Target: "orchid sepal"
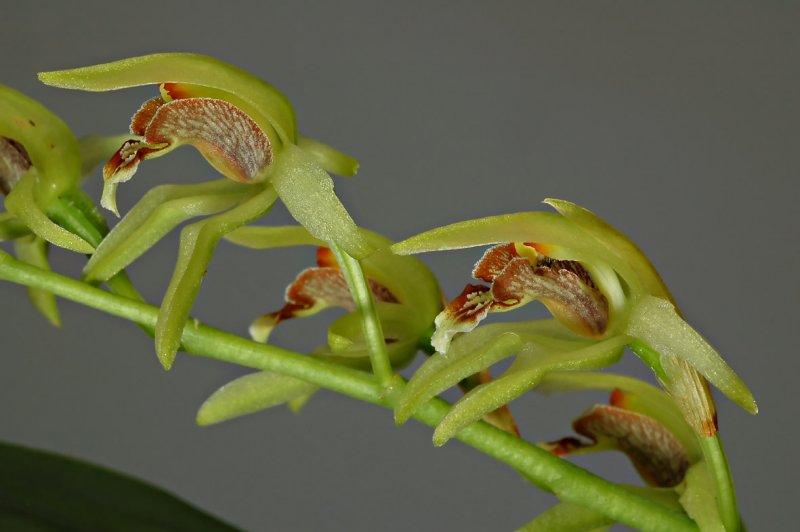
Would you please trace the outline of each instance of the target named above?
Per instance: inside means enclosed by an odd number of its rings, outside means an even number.
[[[322,168],[327,172],[347,177],[355,176],[359,168],[359,161],[355,158],[331,146],[311,138],[299,134],[297,142],[297,146],[309,155]]]
[[[43,83],[57,87],[97,92],[113,90],[153,84],[176,83],[209,88],[225,93],[245,104],[245,111],[252,111],[254,120],[264,127],[274,128],[285,142],[294,142],[296,138],[296,121],[294,111],[287,98],[273,86],[240,68],[209,56],[187,53],[162,53],[124,59],[108,63],[72,69],[39,73],[39,78]]]
[[[678,315],[674,306],[667,300],[651,296],[644,296],[634,305],[630,315],[627,331],[630,335],[640,339],[660,354],[662,368],[667,357],[677,357],[685,360],[694,368],[733,401],[752,414],[757,413],[758,408],[752,394],[746,385],[715,350],[687,323]]]

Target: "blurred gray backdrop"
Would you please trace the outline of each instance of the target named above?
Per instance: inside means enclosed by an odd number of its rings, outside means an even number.
[[[753,418],[720,396],[719,415],[745,518],[751,530],[791,530],[787,509],[796,504],[798,463],[796,418],[798,266],[797,178],[800,111],[800,8],[793,2],[341,2],[28,2],[5,5],[0,24],[0,80],[44,102],[80,134],[125,132],[129,117],[154,90],[150,87],[96,95],[40,86],[35,72],[86,65],[163,50],[208,53],[243,67],[277,85],[294,102],[302,131],[360,157],[362,170],[356,179],[337,179],[337,191],[358,222],[397,240],[449,221],[540,208],[543,197],[567,198],[594,210],[637,241],[657,266],[691,322],[715,344],[754,391],[762,412]],[[297,416],[281,408],[208,428],[194,426],[196,408],[212,391],[244,371],[237,367],[183,355],[168,374],[157,363],[150,340],[131,324],[64,301],[62,330],[50,329],[26,301],[22,287],[1,283],[0,438],[82,457],[151,481],[248,530],[511,530],[554,503],[507,468],[456,442],[434,450],[429,429],[415,423],[396,429],[388,411],[322,392]],[[280,307],[284,286],[314,260],[312,249],[257,253],[221,243],[193,313],[208,323],[243,334],[254,315]],[[590,394],[556,400],[529,394],[512,405],[525,436],[536,441],[567,435],[570,420],[603,396]],[[123,213],[155,183],[211,180],[214,172],[189,148],[148,163],[119,193]],[[173,268],[178,235],[172,235],[129,269],[149,301],[157,304]],[[451,298],[462,288],[481,249],[424,256]],[[306,351],[323,341],[325,319],[287,324],[273,337],[278,344]],[[611,455],[580,460],[594,470],[618,480],[636,479],[625,458]],[[77,276],[83,258],[55,250],[55,269]],[[624,369],[646,376],[639,361],[626,356]],[[268,218],[277,225],[290,219],[278,208]],[[101,188],[98,174],[87,185],[96,196]],[[523,316],[544,315],[533,308]]]

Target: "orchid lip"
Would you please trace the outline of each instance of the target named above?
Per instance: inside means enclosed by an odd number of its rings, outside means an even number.
[[[252,183],[264,180],[273,160],[272,145],[268,136],[248,115],[231,103],[213,98],[182,98],[167,100],[159,96],[146,101],[132,117],[130,129],[133,137],[125,142],[104,168],[105,187],[102,204],[115,212],[115,189],[117,185],[130,179],[136,172],[141,161],[163,155],[180,145],[187,144],[195,146],[211,165],[228,178],[243,183]]]

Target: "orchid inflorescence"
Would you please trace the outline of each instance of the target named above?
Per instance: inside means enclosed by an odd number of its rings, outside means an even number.
[[[128,135],[77,141],[65,124],[42,106],[9,88],[0,87],[0,183],[7,211],[0,214],[0,239],[13,240],[17,259],[48,270],[47,246],[51,244],[89,255],[82,277],[87,284],[106,283],[112,291],[137,300],[138,296],[123,270],[178,225],[202,216],[182,229],[177,261],[153,331],[158,359],[167,370],[174,362],[196,295],[220,239],[253,249],[315,246],[317,265],[302,271],[286,290],[284,307],[256,318],[249,329],[254,341],[266,343],[279,323],[339,306],[348,312],[329,323],[328,341],[309,356],[379,376],[381,358],[392,374],[410,363],[421,350],[430,356],[404,385],[399,377],[381,380],[398,424],[402,424],[442,392],[459,385],[465,393],[438,423],[432,439],[439,446],[482,419],[515,436],[520,433],[507,404],[530,390],[548,393],[593,389],[610,392],[610,403],[592,406],[572,424],[577,436],[538,444],[558,456],[615,449],[626,454],[649,488],[629,488],[690,516],[703,526],[739,527],[734,502],[722,492],[716,414],[708,382],[750,413],[757,411],[751,392],[721,357],[684,319],[654,267],[633,242],[593,213],[565,200],[546,200],[557,212],[527,212],[472,220],[438,228],[396,243],[356,225],[334,193],[329,172],[354,176],[358,161],[325,144],[299,135],[292,105],[276,88],[230,64],[195,54],[157,54],[88,67],[40,74],[42,82],[65,88],[100,91],[155,84],[159,92],[133,114]],[[81,180],[104,158],[102,206],[120,216],[115,202],[118,186],[133,177],[142,161],[164,155],[184,144],[194,146],[225,179],[190,185],[161,184],[152,189],[110,230],[91,199],[80,188]],[[201,406],[197,420],[203,426],[284,403],[297,411],[320,387],[294,376],[262,371],[244,376],[220,388]],[[447,304],[431,271],[413,253],[488,245],[472,274],[480,284],[470,284]],[[557,520],[606,525],[609,518],[568,501],[525,526],[536,531]],[[664,391],[642,381],[601,370],[615,364],[628,347],[650,367]],[[541,301],[554,317],[526,322],[479,324],[492,313],[511,311],[532,301]],[[255,226],[280,198],[299,226]],[[54,296],[46,290],[30,289],[31,300],[54,325],[60,323]],[[512,356],[514,360],[503,373],[492,379],[489,367]]]

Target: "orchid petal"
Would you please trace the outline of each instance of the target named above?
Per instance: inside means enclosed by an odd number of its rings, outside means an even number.
[[[40,238],[34,235],[30,235],[16,239],[14,245],[15,252],[19,260],[45,270],[49,271],[50,267],[47,255],[47,242]],[[55,296],[51,293],[44,290],[33,288],[28,288],[27,291],[29,298],[35,307],[53,326],[60,327],[61,322]]]
[[[626,336],[617,336],[601,341],[591,343],[570,351],[556,350],[537,354],[538,348],[533,344],[527,344],[513,366],[505,373],[491,382],[478,387],[459,400],[441,421],[435,430],[433,438],[434,445],[441,446],[468,425],[484,416],[488,412],[508,403],[530,389],[535,388],[543,376],[552,371],[596,369],[609,366],[619,360],[628,340]]]
[[[665,427],[653,418],[612,405],[594,405],[573,422],[573,428],[577,433],[590,439],[589,444],[570,437],[546,445],[551,451],[560,456],[611,449],[620,451],[627,455],[642,478],[651,486],[673,487],[682,481],[689,466],[689,458],[679,440]]]
[[[607,372],[600,373],[584,372],[552,372],[543,377],[536,389],[538,393],[546,394],[561,393],[588,390],[602,390],[611,392],[611,404],[655,419],[677,438],[687,453],[690,463],[696,462],[702,456],[695,434],[672,399],[663,391],[655,386],[636,378]]]
[[[285,143],[295,142],[296,133],[295,115],[291,105],[286,97],[273,86],[239,68],[219,60],[198,54],[176,53],[165,53],[130,58],[104,64],[74,69],[39,73],[39,79],[45,84],[65,88],[92,91],[106,91],[151,84],[174,83],[194,85],[195,95],[203,97],[217,97],[221,93],[225,94],[224,99],[240,108],[257,122],[265,131],[270,127],[274,128]],[[203,88],[215,89],[215,93],[202,93]]]
[[[359,164],[358,160],[328,145],[314,139],[300,135],[296,144],[313,159],[326,171],[335,174],[348,177],[355,176],[359,168]]]
[[[220,238],[229,232],[264,215],[272,206],[278,197],[270,185],[231,210],[185,227],[181,234],[180,250],[175,270],[162,302],[155,331],[156,352],[163,366],[167,369],[171,367],[180,344],[182,333],[201,283],[216,246]]]
[[[436,316],[434,324],[436,328],[431,338],[431,344],[439,353],[447,353],[452,340],[457,334],[471,332],[488,314],[496,303],[489,288],[485,286],[468,284],[459,296],[449,303],[444,310]]]
[[[275,164],[271,181],[292,216],[315,237],[329,243],[336,243],[354,258],[361,259],[370,254],[372,250],[358,230],[358,228],[334,192],[332,178],[299,148],[291,144],[285,146]]]
[[[754,414],[759,410],[749,389],[724,360],[702,337],[699,333],[678,316],[674,306],[668,301],[652,296],[644,296],[635,305],[629,318],[628,334],[640,339],[661,354],[663,364],[668,357],[679,357],[686,361],[733,401],[749,412]]]
[[[325,268],[309,268],[300,273],[294,281],[287,287],[285,299],[287,303],[278,311],[266,314],[256,319],[249,328],[250,335],[255,340],[265,344],[271,331],[281,322],[292,318],[309,316],[331,307],[342,307],[350,311],[355,310],[352,298],[343,275],[338,268],[327,267]]]
[[[196,420],[198,425],[205,426],[217,423],[237,417],[256,412],[308,396],[320,387],[302,380],[269,372],[256,372],[236,379],[224,385],[207,398],[199,409]]]
[[[431,271],[418,258],[397,256],[385,249],[392,242],[378,234],[360,227],[359,231],[368,244],[378,250],[362,261],[362,265],[368,278],[387,288],[400,303],[415,309],[414,313],[422,327],[427,327],[441,308],[440,290],[437,282]],[[236,230],[224,237],[233,243],[254,249],[267,249],[278,247],[301,245],[326,246],[325,242],[312,236],[303,226],[284,226],[280,227],[260,226],[248,226]]]
[[[117,152],[104,167],[104,190],[100,205],[118,214],[115,198],[118,185],[131,179],[142,160],[161,156],[184,144],[193,145],[215,169],[228,178],[241,183],[251,183],[263,181],[267,178],[272,160],[272,147],[268,138],[256,123],[241,110],[232,104],[223,100],[208,98],[196,98],[176,100],[168,102],[159,97],[147,101],[134,116],[131,123],[131,132],[138,137],[125,141]]]
[[[306,245],[311,246],[326,246],[325,242],[312,236],[304,226],[246,226],[238,229],[226,235],[225,239],[235,244],[252,249],[269,249],[283,247]]]
[[[232,207],[248,195],[253,195],[253,189],[232,182],[226,179],[198,185],[164,185],[153,188],[137,203],[106,237],[86,264],[83,274],[86,279],[96,281],[106,281],[134,261],[176,226],[193,217],[213,214]]]

